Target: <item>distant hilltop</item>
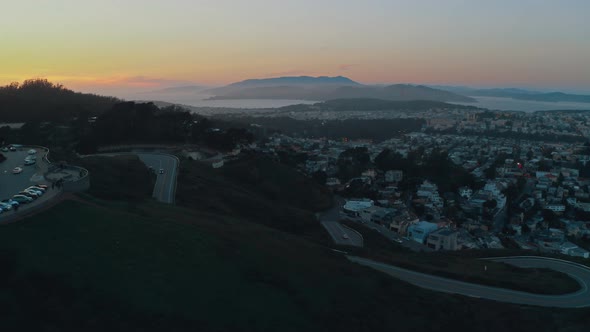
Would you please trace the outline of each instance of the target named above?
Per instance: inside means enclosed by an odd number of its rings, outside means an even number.
[[[342,76],[331,77],[323,76],[317,77],[300,76],[296,77],[282,77],[262,79],[250,79],[230,84],[223,87],[208,90],[203,92],[213,96],[211,99],[291,99],[319,101],[348,98],[371,98],[396,101],[427,100],[443,102],[475,102],[475,99],[451,92],[419,85],[397,84],[386,86],[365,85]]]
[[[349,78],[342,76],[331,77],[327,76],[311,77],[313,76],[288,76],[282,77],[260,79],[250,79],[230,84],[230,86],[245,86],[280,85],[349,85],[358,86],[362,84],[354,81]]]
[[[490,97],[509,98],[517,100],[548,102],[565,102],[590,103],[590,95],[571,94],[560,92],[541,92],[515,88],[500,88],[480,89],[476,89],[468,87],[454,86],[442,86],[439,85],[431,87],[467,96],[478,97]]]

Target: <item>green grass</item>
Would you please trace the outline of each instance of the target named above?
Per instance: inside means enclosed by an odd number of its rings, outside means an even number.
[[[136,155],[123,155],[111,157],[104,157],[96,156],[77,159],[74,163],[88,169],[90,174],[90,185],[89,194],[105,199],[137,202],[151,197],[155,181],[155,175],[151,173],[142,161]]]
[[[344,221],[345,224],[363,234],[365,247],[354,252],[359,255],[405,268],[421,272],[463,281],[539,294],[565,294],[574,292],[580,289],[579,283],[566,274],[551,269],[519,268],[508,264],[483,260],[463,254],[465,252],[446,252],[418,253],[412,252],[396,243],[392,243],[379,233],[353,222]],[[479,257],[491,257],[487,254]]]
[[[266,159],[260,160],[247,158],[239,161],[232,162],[220,169],[214,169],[208,164],[186,160],[181,161],[177,190],[176,204],[202,211],[240,218],[302,236],[316,236],[319,231],[323,231],[321,226],[317,223],[313,211],[329,207],[331,203],[331,195],[325,189],[299,173],[285,166]]]
[[[586,327],[588,311],[568,311],[533,308],[522,310],[515,306],[425,291],[368,268],[353,264],[330,250],[296,236],[238,219],[153,203],[139,204],[130,210],[121,205],[95,199],[89,204],[68,200],[41,214],[21,222],[0,227],[0,263],[4,270],[0,277],[0,329],[7,331],[21,330],[52,331],[301,331],[410,331],[462,329],[498,331],[509,330],[517,320],[524,331],[553,331],[560,327]]]

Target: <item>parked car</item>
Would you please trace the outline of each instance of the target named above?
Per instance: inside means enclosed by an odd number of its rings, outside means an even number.
[[[16,194],[18,195],[14,195],[12,199],[17,202],[22,204],[23,203],[29,203],[33,201],[34,200],[30,197],[24,195]]]
[[[26,191],[22,191],[17,194],[29,197],[33,199],[35,199],[39,197],[40,195],[36,193]]]
[[[9,152],[9,148],[5,146],[6,147],[2,147],[0,150],[3,152]]]
[[[11,210],[12,210],[13,206],[10,204],[0,202],[0,208],[6,211]]]
[[[45,193],[46,189],[47,188],[43,188],[38,186],[31,186],[25,189],[28,189],[26,190],[30,189],[42,192],[43,193]]]
[[[25,165],[34,165],[36,162],[36,160],[30,159],[25,159],[24,164]]]
[[[38,152],[34,149],[30,149],[28,152],[29,155],[33,155],[37,153]]]
[[[35,186],[40,188],[47,189],[48,189],[48,186],[44,184],[36,184]]]
[[[25,192],[34,194],[38,196],[39,197],[43,195],[43,192],[39,190],[30,189],[26,188],[28,189],[22,190]]]
[[[9,149],[9,151],[15,152],[17,150],[16,147],[12,146],[10,146]]]
[[[37,193],[41,195],[45,193],[45,191],[38,188],[34,188],[30,187],[25,189],[24,190],[24,191]]]
[[[18,174],[22,173],[23,169],[20,167],[15,167],[12,172],[14,173],[12,174]]]
[[[159,174],[164,174],[164,169],[159,169]]]
[[[19,206],[20,204],[20,203],[12,199],[6,199],[1,201],[3,203],[12,205],[13,207],[15,206]]]

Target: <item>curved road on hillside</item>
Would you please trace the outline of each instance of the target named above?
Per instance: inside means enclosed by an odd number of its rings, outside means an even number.
[[[590,268],[578,264],[560,260],[537,257],[528,257],[524,256],[514,257],[494,258],[490,260],[506,263],[525,268],[547,268],[568,274],[580,284],[581,289],[573,293],[561,295],[541,295],[463,282],[446,278],[421,273],[404,269],[363,258],[350,256],[347,258],[356,263],[370,267],[420,287],[438,291],[510,303],[548,307],[573,308],[590,307],[590,292],[588,286],[590,282]]]
[[[161,202],[172,204],[175,202],[176,185],[179,161],[177,157],[172,155],[157,153],[129,152],[122,152],[120,153],[105,153],[90,155],[86,156],[102,156],[104,157],[126,155],[135,155],[139,157],[141,161],[149,167],[152,167],[155,172],[157,177],[153,192],[153,198]],[[164,173],[160,174],[159,169],[163,169]]]
[[[176,184],[178,165],[178,159],[174,156],[165,154],[149,153],[132,153],[139,157],[148,167],[151,166],[156,173],[157,177],[153,193],[153,197],[157,200],[161,202],[173,204],[175,200]],[[164,173],[160,174],[159,169],[163,169]]]

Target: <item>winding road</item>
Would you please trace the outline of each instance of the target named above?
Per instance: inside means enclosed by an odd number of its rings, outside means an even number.
[[[580,284],[580,290],[573,293],[561,295],[543,295],[481,285],[425,274],[358,257],[348,256],[350,261],[370,267],[420,287],[437,291],[457,294],[509,303],[549,307],[574,308],[590,307],[590,292],[588,286],[590,282],[590,268],[579,264],[562,260],[549,258],[528,256],[489,258],[494,261],[503,262],[523,268],[548,268],[568,274]]]
[[[175,200],[176,186],[179,162],[178,158],[176,156],[162,153],[124,152],[119,153],[104,153],[84,156],[82,157],[98,156],[109,157],[125,155],[136,155],[147,166],[153,168],[157,176],[156,182],[154,188],[152,197],[160,202],[174,204]],[[163,174],[160,174],[160,169],[164,170]]]
[[[175,200],[176,182],[178,167],[178,158],[172,155],[152,153],[135,153],[147,166],[151,166],[156,173],[157,177],[153,193],[153,197],[157,200],[161,202],[173,204]],[[160,174],[159,169],[163,169],[164,173]]]

